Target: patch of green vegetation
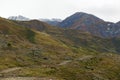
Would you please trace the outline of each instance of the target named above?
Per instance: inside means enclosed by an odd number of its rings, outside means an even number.
[[[29,41],[33,43],[35,43],[35,32],[29,29],[26,29],[26,36]]]

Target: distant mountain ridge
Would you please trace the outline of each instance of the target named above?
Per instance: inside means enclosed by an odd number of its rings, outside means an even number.
[[[49,19],[41,19],[43,18],[39,19],[39,20],[47,23],[54,26],[58,25],[61,21],[62,23],[62,20],[57,18]]]
[[[30,19],[20,15],[16,16],[12,16],[8,17],[9,20],[13,20],[22,21],[29,21]]]
[[[49,19],[41,18],[38,20],[45,21],[56,21],[61,22],[63,20],[56,18]]]
[[[53,26],[58,26],[62,28],[76,29],[79,30],[83,31],[88,32],[96,36],[105,37],[109,38],[110,37],[120,37],[120,21],[116,23],[110,22],[105,21],[91,14],[86,13],[82,12],[76,12],[76,13],[68,17],[64,20],[59,19],[55,18],[51,19],[35,19],[46,23],[47,23]],[[22,21],[28,21],[32,20],[23,16],[19,15],[20,16],[12,16],[7,19],[13,20]]]
[[[89,32],[94,35],[104,37],[120,37],[120,22],[117,23],[107,22],[93,15],[86,13],[80,12],[78,12],[68,17],[60,23],[57,25],[63,28],[67,28],[80,30],[84,31]]]
[[[55,26],[59,24],[61,21],[62,23],[62,20],[57,18],[47,19],[42,18],[38,19],[35,20],[37,20],[45,22],[53,26]],[[19,16],[12,16],[8,17],[9,20],[22,21],[29,21],[34,19],[32,19],[28,18],[21,15],[17,15]]]

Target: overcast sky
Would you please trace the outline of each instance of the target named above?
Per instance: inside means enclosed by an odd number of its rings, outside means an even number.
[[[5,17],[12,16],[21,15],[25,16],[29,18],[37,18],[35,19],[42,18],[59,18],[63,19],[71,15],[76,12],[84,12],[88,13],[93,14],[107,21],[111,21],[115,22],[120,21],[120,0],[0,0],[0,15],[1,17]]]

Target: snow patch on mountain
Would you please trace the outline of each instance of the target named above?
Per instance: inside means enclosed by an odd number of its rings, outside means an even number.
[[[13,20],[22,21],[29,21],[30,19],[20,15],[16,16],[12,16],[8,17],[9,20]]]

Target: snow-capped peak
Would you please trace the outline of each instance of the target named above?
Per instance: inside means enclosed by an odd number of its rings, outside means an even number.
[[[24,21],[29,21],[30,19],[20,15],[16,16],[11,16],[7,18],[11,20]]]

